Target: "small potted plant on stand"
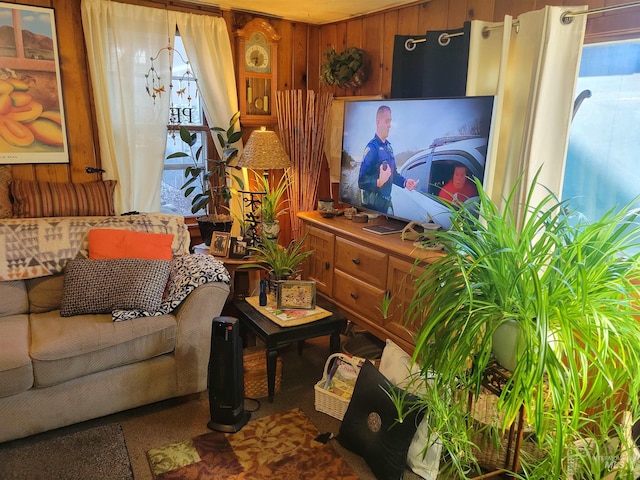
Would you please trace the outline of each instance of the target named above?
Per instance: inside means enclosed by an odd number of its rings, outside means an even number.
[[[535,178],[524,202],[519,202],[515,187],[500,209],[477,182],[480,197],[479,218],[462,208],[451,212],[453,223],[451,230],[432,232],[446,247],[442,258],[426,266],[416,281],[408,320],[421,325],[415,339],[414,357],[424,374],[434,372],[426,386],[426,393],[414,407],[428,409],[431,429],[440,437],[450,465],[464,479],[477,474],[477,450],[474,444],[474,422],[469,422],[468,398],[478,399],[487,367],[495,362],[495,354],[505,341],[500,331],[504,325],[517,326],[510,350],[516,353],[507,382],[496,403],[503,433],[522,414],[532,434],[526,442],[533,442],[541,455],[519,457],[524,471],[511,473],[527,479],[566,478],[570,468],[584,473],[574,478],[602,478],[611,471],[611,459],[636,447],[623,442],[616,453],[607,451],[612,435],[625,439],[620,413],[626,410],[634,421],[639,419],[640,363],[639,292],[640,276],[640,228],[637,211],[629,207],[606,213],[602,219],[589,223],[570,211],[568,202],[560,202],[551,194],[534,203]],[[524,220],[516,223],[514,212],[523,203]]]
[[[233,178],[242,189],[244,184],[241,176],[232,174],[230,169],[237,168],[231,165],[238,154],[238,148],[232,146],[241,139],[243,133],[235,128],[240,116],[239,111],[230,119],[228,128],[214,127],[210,130],[217,133],[214,137],[218,142],[222,150],[221,159],[201,159],[202,145],[194,151],[198,141],[198,134],[190,132],[186,126],[180,126],[180,139],[188,145],[190,153],[178,152],[169,155],[167,159],[182,157],[189,157],[193,163],[184,170],[185,182],[181,187],[186,198],[196,193],[191,200],[192,204],[191,213],[196,214],[203,210],[207,213],[196,218],[205,244],[210,245],[211,238],[214,231],[230,231],[233,223],[233,218],[229,212],[228,202],[232,197],[232,189],[229,185],[228,179]]]
[[[258,208],[258,213],[261,218],[261,222],[262,234],[264,238],[277,241],[280,230],[278,217],[289,210],[284,206],[289,200],[283,198],[288,189],[290,181],[290,171],[286,169],[275,187],[273,187],[267,175],[262,175],[253,171],[256,181],[258,190],[261,190],[261,202]]]
[[[277,282],[281,280],[286,280],[295,278],[300,272],[300,267],[303,261],[313,253],[313,250],[303,250],[304,238],[297,240],[292,240],[287,247],[280,246],[275,240],[268,239],[264,239],[263,242],[249,249],[252,263],[242,265],[237,268],[258,268],[267,272],[269,276],[270,291],[273,292],[277,291]]]

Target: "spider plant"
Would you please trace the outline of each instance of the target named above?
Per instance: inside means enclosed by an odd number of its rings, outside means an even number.
[[[264,193],[261,199],[261,204],[258,212],[261,216],[264,223],[274,223],[279,216],[289,211],[284,205],[289,201],[283,198],[289,187],[290,183],[290,175],[289,170],[285,170],[282,176],[274,187],[270,181],[268,176],[253,171],[258,190]]]
[[[290,244],[286,247],[280,246],[275,240],[265,239],[259,244],[249,249],[251,258],[254,262],[250,264],[245,264],[237,268],[259,268],[268,272],[276,279],[289,279],[299,272],[299,266],[307,257],[313,253],[313,250],[303,250],[304,238],[297,240],[292,240]]]
[[[600,220],[590,223],[569,208],[569,203],[547,193],[541,201],[534,201],[537,175],[521,207],[516,198],[517,184],[499,209],[477,181],[480,199],[479,217],[452,207],[453,226],[450,230],[432,232],[447,247],[442,257],[424,268],[417,280],[408,315],[411,323],[419,319],[421,326],[416,335],[413,359],[419,363],[422,372],[437,372],[417,407],[431,409],[436,420],[432,426],[440,436],[451,465],[464,478],[477,472],[471,428],[460,428],[468,409],[460,407],[470,394],[477,398],[481,387],[482,373],[492,360],[492,333],[505,322],[517,321],[523,341],[518,343],[515,367],[497,405],[504,417],[503,430],[516,419],[521,408],[544,456],[541,460],[522,461],[521,478],[563,478],[570,458],[574,464],[589,464],[588,478],[602,478],[610,466],[610,456],[597,454],[604,451],[612,431],[619,429],[620,411],[630,411],[634,421],[638,419],[638,394],[640,390],[639,266],[640,234],[637,212],[629,205],[618,211],[611,210]],[[590,445],[589,461],[575,447],[579,444]],[[514,213],[520,206],[527,214],[518,225]]]

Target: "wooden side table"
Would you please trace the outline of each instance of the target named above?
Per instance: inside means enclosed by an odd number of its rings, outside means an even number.
[[[234,301],[241,300],[259,291],[260,272],[258,268],[237,268],[243,265],[257,263],[252,258],[241,258],[243,259],[215,257],[223,262],[230,275],[230,299]],[[210,248],[203,243],[194,246],[194,253],[206,254],[210,254]]]
[[[256,262],[250,258],[242,259],[220,258],[229,272],[231,279],[231,290],[230,297],[235,302],[242,300],[246,297],[256,294],[259,290],[260,274],[261,269],[257,267],[241,268],[238,267]]]
[[[269,402],[273,402],[275,390],[276,363],[278,354],[277,349],[282,346],[294,342],[298,342],[298,353],[302,354],[302,344],[304,340],[324,336],[330,336],[330,353],[337,353],[340,349],[340,335],[346,327],[346,319],[339,314],[335,312],[335,307],[325,300],[318,299],[318,305],[327,310],[333,310],[332,315],[312,322],[296,326],[281,327],[258,311],[245,300],[235,302],[240,323],[241,330],[249,330],[258,338],[263,341],[266,347],[267,378]]]

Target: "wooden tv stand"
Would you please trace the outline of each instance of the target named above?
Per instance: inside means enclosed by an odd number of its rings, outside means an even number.
[[[364,231],[361,227],[385,220],[380,218],[366,223],[356,223],[343,216],[324,218],[316,211],[298,213],[305,227],[306,238],[305,246],[315,251],[305,264],[304,278],[316,281],[317,293],[337,305],[347,318],[382,339],[390,338],[408,352],[412,352],[414,347],[413,335],[416,325],[405,325],[406,312],[413,293],[414,280],[422,271],[413,267],[418,256],[425,262],[438,258],[440,253],[422,251],[415,247],[412,241],[402,241],[400,233],[381,235]],[[385,295],[389,295],[392,300],[386,319],[382,314],[382,302]]]

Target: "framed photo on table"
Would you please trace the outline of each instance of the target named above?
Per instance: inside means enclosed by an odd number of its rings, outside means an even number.
[[[314,309],[316,301],[316,281],[310,281],[282,280],[278,283],[277,306],[278,309]]]
[[[238,259],[245,258],[248,254],[248,245],[246,241],[241,237],[234,237],[236,236],[232,237],[231,236],[229,254],[229,258]]]
[[[228,257],[230,238],[230,233],[226,232],[213,232],[213,233],[210,245],[210,253],[215,256],[220,257]]]

